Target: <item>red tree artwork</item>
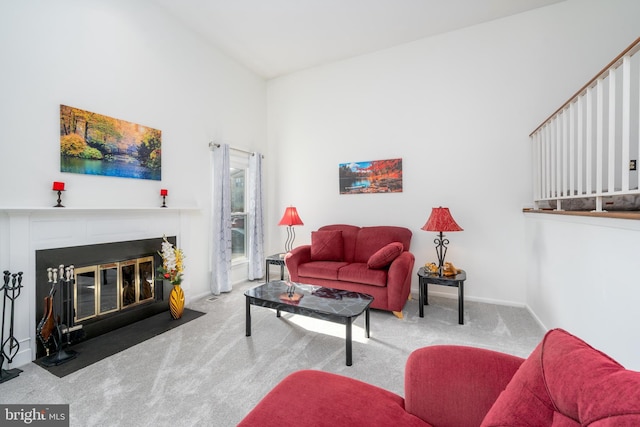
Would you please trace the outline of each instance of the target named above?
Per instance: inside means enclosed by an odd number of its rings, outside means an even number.
[[[402,159],[396,159],[378,160],[372,161],[345,163],[339,164],[339,178],[340,194],[379,193],[383,193],[402,192]]]

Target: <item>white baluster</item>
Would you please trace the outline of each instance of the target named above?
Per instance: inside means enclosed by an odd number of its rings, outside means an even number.
[[[631,60],[629,56],[624,56],[621,69],[622,73],[622,97],[621,118],[622,116],[621,130],[622,134],[621,138],[621,162],[620,166],[621,170],[621,189],[624,193],[629,191],[629,180],[630,142],[631,138],[630,134],[631,128],[630,122],[631,118]]]
[[[616,132],[617,128],[616,124],[617,116],[616,100],[617,90],[617,77],[616,70],[612,69],[609,73],[609,105],[608,138],[607,145],[608,143],[607,182],[607,192],[611,193],[616,190],[615,181],[615,175],[616,169],[615,165],[616,149]]]

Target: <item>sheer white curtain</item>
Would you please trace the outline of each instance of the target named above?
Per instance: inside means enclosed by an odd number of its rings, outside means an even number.
[[[211,290],[214,295],[231,291],[231,282],[230,278],[232,253],[231,248],[231,226],[230,167],[229,144],[219,144],[219,147],[213,149],[212,153],[213,161],[213,186],[212,209],[212,241],[211,264]]]
[[[262,278],[264,273],[263,263],[264,257],[263,204],[262,177],[262,154],[255,152],[249,159],[249,208],[248,212],[249,216],[248,243],[247,255],[249,260],[248,277],[251,280]]]

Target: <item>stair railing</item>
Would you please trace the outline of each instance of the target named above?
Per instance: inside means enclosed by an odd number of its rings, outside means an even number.
[[[560,211],[562,200],[581,198],[595,198],[595,211],[603,211],[603,197],[634,194],[640,194],[640,177],[636,168],[640,153],[640,55],[636,55],[640,49],[640,37],[619,55],[530,134],[533,153],[533,191],[535,208],[539,209],[550,203]]]

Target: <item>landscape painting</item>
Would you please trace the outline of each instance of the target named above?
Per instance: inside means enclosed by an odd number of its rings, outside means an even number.
[[[60,104],[60,168],[61,172],[154,180],[161,180],[161,131],[152,128]]]
[[[389,193],[402,192],[403,188],[402,177],[402,159],[393,159],[345,163],[339,164],[339,178],[340,194],[379,193]]]

